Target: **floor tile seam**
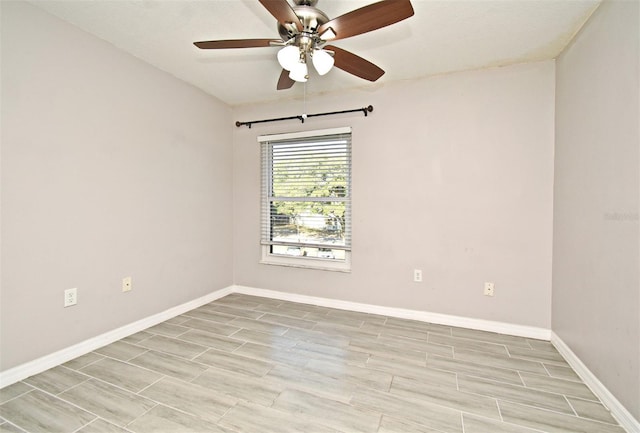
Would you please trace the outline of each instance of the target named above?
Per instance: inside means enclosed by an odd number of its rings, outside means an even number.
[[[188,314],[195,310],[191,310],[182,314],[182,315],[187,317],[190,319],[194,319],[205,320],[219,324],[227,324],[236,318],[248,318],[246,317],[229,314],[223,312],[215,311],[213,310],[209,312],[213,313],[218,314],[229,318],[229,320],[225,322],[218,321],[211,318],[205,318],[192,315]]]
[[[498,398],[498,404],[500,407],[500,402],[511,404],[524,407],[530,409],[538,410],[547,412],[558,415],[563,417],[579,419],[590,422],[594,422],[600,424],[604,426],[619,426],[619,424],[613,424],[605,423],[600,421],[582,417],[561,412],[556,411],[549,408],[534,406],[519,402]]]
[[[1,407],[7,403],[8,403],[16,399],[32,392],[35,390],[41,390],[23,381],[21,381],[17,383],[22,383],[29,387],[30,389],[7,400],[1,403],[0,406]]]
[[[511,354],[512,349],[514,351],[523,350],[527,350],[535,354],[557,355],[558,356],[563,360],[565,359],[564,358],[557,350],[553,352],[551,351],[541,350],[534,348],[533,347],[529,349],[521,347],[513,346],[509,347],[508,345],[507,348],[511,350],[509,350],[510,354]],[[518,354],[514,354],[516,355],[510,355],[512,356],[518,356]]]
[[[495,403],[498,413],[501,422],[504,422],[504,418],[502,414],[502,412],[499,405],[498,400],[497,398],[494,398]]]
[[[559,353],[558,351],[549,340],[539,340],[532,338],[526,338],[527,343],[529,343],[529,344],[533,350],[541,351],[542,352],[555,353]],[[537,349],[530,343],[533,341],[542,341],[545,343],[549,343],[550,347],[548,348],[551,350]]]
[[[146,332],[146,327],[145,329],[138,332],[132,335],[140,334],[138,333],[143,332],[144,332],[151,335],[145,337],[142,339],[138,341],[134,342],[125,341],[126,339],[127,338],[131,337],[131,336],[120,339],[130,344],[137,345],[140,343],[145,341],[148,340],[154,336],[155,335],[151,333],[147,331]]]
[[[522,380],[524,385],[523,386],[529,389],[541,391],[558,394],[564,395],[564,396],[578,399],[590,402],[594,402],[598,403],[603,404],[599,399],[597,395],[590,389],[588,385],[583,382],[572,381],[560,378],[550,376],[550,377],[531,372],[523,372],[517,371]],[[520,373],[524,373],[531,374],[535,376],[539,376],[545,378],[552,379],[560,381],[566,381],[578,385],[582,385],[592,394],[595,399],[591,399],[581,396],[570,393],[570,390],[566,390],[565,392],[555,391],[550,391],[546,389],[536,388],[538,387],[527,385],[525,380]]]
[[[246,358],[251,360],[269,364],[271,365],[267,372],[262,375],[253,375],[249,376],[241,371],[229,369],[222,366],[218,364],[203,364],[209,368],[214,367],[223,370],[224,372],[228,372],[243,375],[250,379],[260,379],[264,377],[276,366],[272,363],[276,361],[268,361],[263,359],[252,357],[245,356],[240,354],[236,354],[234,355]],[[286,365],[284,366],[291,367],[290,365]],[[221,352],[224,353],[230,353],[228,352]]]
[[[285,312],[281,311],[276,308],[272,309],[270,309],[270,311],[256,309],[252,311],[267,313],[273,314],[289,318],[295,319],[299,319],[308,320],[304,318],[311,313],[312,315],[312,312],[304,311],[302,316],[298,315],[285,314]],[[303,312],[299,310],[298,310],[294,310],[297,311]]]
[[[25,382],[27,384],[38,390],[50,395],[55,396],[57,396],[67,391],[67,390],[75,387],[90,380],[90,379],[94,377],[83,372],[83,374],[86,378],[80,382],[72,385],[68,388],[61,391],[57,393],[54,393],[47,390],[38,385]],[[77,371],[73,370],[72,371],[79,373],[81,373]]]
[[[67,391],[64,391],[58,394],[54,394],[45,390],[38,388],[36,388],[30,392],[34,391],[38,391],[43,393],[59,401],[74,407],[83,411],[95,417],[95,418],[90,421],[82,426],[83,427],[93,422],[97,418],[101,418],[100,416],[92,412],[84,407],[79,405],[76,403],[69,401],[65,399],[60,395]],[[23,396],[25,395],[27,394],[23,394]]]
[[[466,348],[459,348],[457,349],[463,352],[472,352],[479,355],[492,355],[497,356],[501,359],[507,361],[511,360],[522,361],[526,361],[532,363],[536,363],[540,364],[543,362],[540,360],[535,360],[519,358],[513,356],[509,353],[506,355],[500,355],[474,349]]]
[[[381,417],[385,417],[390,420],[402,423],[406,423],[410,425],[415,425],[426,428],[434,432],[441,433],[454,433],[450,430],[444,430],[423,424],[413,419],[411,420],[404,420],[400,417],[398,417],[388,414],[383,413]],[[460,413],[460,417],[462,417],[462,413]],[[461,431],[457,433],[465,433]],[[381,421],[382,423],[382,418]]]
[[[127,366],[138,368],[150,373],[156,374],[161,376],[160,379],[155,380],[154,383],[163,378],[164,377],[170,377],[165,374],[148,368],[146,367],[134,364],[128,361],[124,361],[117,359],[113,358],[105,357],[124,364],[129,365]],[[85,372],[82,373],[89,376],[94,379],[108,384],[131,393],[138,394],[136,393],[140,391],[133,391],[129,389],[124,388],[118,385],[96,376],[90,374]]]
[[[117,423],[98,415],[96,415],[97,417],[85,424],[79,427],[71,433],[76,433],[86,428],[92,424],[99,420],[101,420],[107,423],[108,424],[115,426],[124,430],[128,432],[131,432],[123,426]]]
[[[161,374],[161,377],[146,386],[145,386],[136,392],[135,394],[139,396],[145,398],[149,398],[144,396],[141,393],[145,391],[151,387],[166,379],[176,379],[164,374],[160,373],[158,374]]]
[[[127,362],[127,363],[134,359],[151,351],[153,350],[142,346],[136,346],[138,345],[135,346],[141,348],[139,349],[144,349],[144,352],[135,355],[127,359],[124,359],[118,358],[114,356],[101,353],[95,351],[92,353],[96,353],[104,358],[102,359],[107,358],[114,360],[123,362]],[[92,364],[99,361],[99,360],[82,367],[83,368],[87,367]]]
[[[264,319],[260,320],[262,318],[258,318],[254,320],[261,322],[259,323],[264,323],[272,325],[275,325],[288,328],[287,329],[287,330],[291,328],[297,329],[304,330],[312,329],[313,327],[309,328],[306,328],[293,325],[289,324],[280,323],[275,321],[269,321],[268,319]],[[314,327],[317,323],[319,322],[314,322]]]
[[[155,405],[125,425],[128,426],[137,420],[144,416],[149,412],[158,406],[162,406],[176,411],[199,419],[209,424],[215,425],[219,422],[222,417],[218,415],[218,419],[214,422],[199,415],[198,414],[181,409],[165,402],[161,402],[153,399],[149,399],[155,403]],[[236,405],[238,403],[234,403],[232,407]]]
[[[353,391],[346,401],[336,399],[332,398],[327,395],[320,395],[316,393],[305,390],[293,389],[293,391],[297,391],[309,394],[317,398],[331,401],[340,405],[349,407],[378,417],[376,432],[379,428],[384,413],[377,409],[372,409],[368,407],[360,406],[352,404],[351,401],[353,397]],[[316,423],[338,431],[344,431],[330,424],[325,422],[325,419],[313,414],[307,414],[306,416],[313,420],[317,420]],[[276,397],[273,402],[271,408],[276,409],[273,405],[277,399]],[[287,390],[285,388],[278,397]],[[291,412],[287,412],[287,414],[291,414]]]
[[[566,360],[559,361],[553,360],[544,360],[536,358],[529,358],[521,356],[515,355],[510,355],[510,359],[522,360],[541,363],[545,363],[561,367],[570,367]]]
[[[507,396],[495,396],[483,394],[467,391],[460,391],[466,394],[475,395],[492,399],[497,402],[500,400],[507,402],[524,406],[536,409],[541,409],[560,414],[566,416],[575,416],[570,413],[562,412],[553,409],[546,406],[542,406],[538,405],[536,401],[530,401],[519,399],[515,399],[511,397]],[[501,411],[499,410],[499,411],[501,415]]]
[[[399,397],[404,400],[406,400],[419,406],[434,406],[447,409],[448,410],[454,410],[458,412],[466,412],[471,414],[475,414],[466,410],[466,411],[458,407],[452,406],[440,398],[437,399],[437,401],[428,401],[419,395],[415,397],[410,394],[416,394],[409,391],[409,395],[406,393],[396,393],[388,392],[389,396],[394,397]],[[487,400],[491,400],[496,402],[496,407],[499,412],[499,409],[496,398],[491,397],[477,394],[465,393],[471,397],[478,396],[486,398]],[[461,402],[456,402],[459,404]],[[462,393],[462,391],[458,391]]]
[[[62,365],[69,364],[70,362],[82,357],[83,356],[92,355],[96,355],[100,357],[101,358],[92,361],[87,364],[86,364],[79,368],[71,367],[66,367],[68,368],[75,371],[80,371],[80,368],[88,367],[88,366],[92,365],[101,360],[104,359],[104,355],[101,355],[94,350],[90,352],[73,359],[70,360],[59,365]]]
[[[561,397],[565,402],[569,403],[567,399],[565,394],[561,393],[553,392],[515,385],[483,378],[478,379],[484,380],[488,380],[492,382],[496,382],[501,385],[512,385],[516,387],[520,388],[525,391],[533,391],[537,393],[548,394],[555,395],[553,396]],[[460,391],[469,394],[473,394],[485,396],[497,399],[501,399],[516,403],[518,403],[529,406],[534,406],[530,404],[522,403],[518,402],[505,397],[496,397],[469,391]],[[569,405],[570,409],[573,410],[573,406]],[[533,407],[538,407],[537,405]]]
[[[593,418],[588,418],[584,416],[582,416],[578,414],[576,418],[586,421],[592,422],[596,422],[605,426],[614,427],[619,427],[624,428],[618,422],[616,418],[611,414],[611,416],[614,420],[616,422],[615,424],[597,419]]]
[[[564,396],[563,396],[565,400],[573,412],[576,417],[580,418],[580,416],[577,411],[574,407],[569,400],[565,394]]]
[[[241,345],[246,340],[240,340],[236,338],[228,337],[223,335],[215,334],[208,332],[206,333],[209,334],[216,338],[222,339],[223,343],[233,344],[237,343]],[[222,348],[218,343],[211,342],[211,345],[205,345],[201,343],[197,343],[191,340],[185,340],[179,339],[179,341],[190,344],[195,344],[199,346],[203,346],[209,349],[216,349],[224,352],[228,350]],[[188,359],[192,361],[196,358],[205,352],[201,352],[196,355],[192,358]],[[238,348],[237,347],[231,350],[232,351]],[[177,356],[181,359],[183,357]],[[208,338],[206,335],[204,338]],[[226,341],[230,339],[232,341]],[[178,355],[172,354],[174,356]],[[182,359],[187,359],[186,357]],[[201,332],[207,332],[203,331]]]
[[[132,431],[126,428],[108,420],[103,417],[97,417],[99,418],[93,420],[85,426],[81,427],[72,433],[76,433],[89,426],[99,420],[101,420],[111,425],[117,426],[119,428],[128,433],[133,433]]]
[[[56,395],[59,396],[62,400],[62,394],[64,394],[75,389],[84,384],[85,384],[91,380],[96,380],[91,375],[88,379],[74,385],[58,394]]]
[[[221,414],[216,424],[217,426],[231,410],[235,407],[239,405],[239,403],[243,402],[245,400],[238,399],[236,398],[237,401],[232,405],[227,408],[222,415]],[[255,403],[253,404],[257,404],[259,403]],[[225,396],[227,395],[225,394],[224,394]]]
[[[466,343],[489,344],[489,345],[504,348],[506,352],[505,355],[508,355],[509,353],[507,344],[503,343],[496,343],[492,342],[480,341],[473,339],[461,337],[454,337],[444,336],[456,340],[464,340],[460,342],[461,344]],[[432,335],[436,337],[438,336],[442,336],[442,334],[436,334],[432,332],[428,332],[428,337],[427,341],[433,344],[445,345],[442,343],[433,342],[429,341]],[[494,353],[496,352],[485,351],[481,351],[488,353]],[[456,347],[456,345],[452,343],[451,347]],[[475,349],[467,349],[469,350],[473,350],[480,351]],[[459,348],[464,349],[464,346]]]
[[[192,360],[171,354],[163,352],[156,350],[150,350],[138,356],[133,358],[126,362],[136,367],[146,369],[155,373],[161,374],[174,379],[180,380],[180,378],[173,376],[167,374],[149,367],[146,367],[142,365],[133,363],[132,361],[145,354],[152,353],[169,356],[175,358],[179,361],[182,361],[192,363],[197,366],[204,367],[205,369],[209,368],[209,365],[200,362],[195,360]]]
[[[480,416],[479,414],[475,414],[462,410],[458,408],[436,403],[430,402],[420,401],[412,398],[408,396],[401,396],[405,399],[421,408],[427,407],[432,410],[444,409],[448,411],[452,411],[457,413],[461,421],[463,413],[468,413],[475,416]],[[439,431],[439,429],[433,427],[413,419],[408,422],[427,428]],[[397,420],[402,421],[402,415],[397,415],[382,412],[382,415]],[[487,418],[495,421],[497,420],[491,418]],[[361,406],[366,409],[366,405]]]
[[[597,421],[607,425],[620,426],[620,425],[613,415],[611,414],[610,409],[605,406],[602,402],[598,401],[598,403],[602,405],[602,407],[610,413],[616,424],[609,423],[609,422],[583,416],[578,413],[574,406],[571,402],[568,397],[576,398],[574,399],[592,403],[596,403],[595,401],[594,401],[572,396],[564,396],[570,406],[574,412],[577,418],[592,421]]]
[[[319,389],[315,384],[307,384],[304,382],[291,382],[280,378],[271,376],[267,378],[274,384],[280,387],[281,389],[276,397],[272,401],[271,408],[276,401],[285,391],[301,392],[312,395],[314,397],[332,401],[347,405],[353,406],[351,402],[355,391],[363,389],[363,387],[351,384],[351,389],[344,393],[346,395],[342,396],[337,394],[333,391],[324,391],[323,389]]]
[[[470,361],[457,359],[454,358],[453,361],[463,361],[483,369],[489,367],[493,370],[496,370],[502,372],[509,372],[518,373],[518,370],[501,367],[493,367],[485,364],[481,364]],[[471,375],[475,377],[482,378],[486,378],[479,375],[475,375],[458,370],[447,370],[441,367],[437,367],[431,366],[428,363],[429,358],[427,358],[427,363],[426,367],[432,369],[449,372],[465,374]],[[502,383],[508,383],[510,382],[501,381],[497,379],[492,379]],[[450,358],[443,357],[442,358],[448,359]],[[440,356],[439,354],[434,356]]]
[[[134,396],[142,397],[146,399],[149,399],[141,395],[137,394],[143,390],[135,392],[131,390],[118,385],[103,379],[93,376],[91,376],[90,380],[93,380],[115,388],[126,393],[126,394],[130,394]],[[71,387],[70,389],[65,391],[58,396],[61,397],[63,393],[65,393],[71,389],[73,389]],[[88,382],[89,381],[85,381],[80,384],[78,384],[78,386],[84,383]],[[146,386],[145,388],[142,389],[146,389]]]
[[[523,390],[555,395],[565,397],[572,397],[580,399],[585,401],[596,402],[600,403],[599,401],[591,400],[563,392],[555,391],[551,391],[547,389],[543,389],[530,386],[525,385],[527,384],[519,385],[515,384],[506,382],[491,378],[487,378],[470,374],[462,373],[464,377],[468,377],[496,383],[502,385],[508,385],[520,388]]]
[[[465,391],[456,391],[469,397],[474,398],[482,397],[488,401],[492,401],[496,403],[496,407],[499,413],[499,408],[497,402],[498,398],[496,397],[483,394],[473,393]],[[460,408],[448,405],[443,399],[443,403],[439,403],[431,401],[428,401],[428,403],[441,406],[447,408],[469,413],[474,414],[473,412],[466,411]],[[390,392],[391,395],[398,395],[408,397],[406,393],[413,393],[411,390],[404,390],[404,392],[402,391],[398,394]],[[462,402],[456,401],[455,404],[466,405]],[[441,397],[437,397],[438,401],[442,400]],[[425,395],[427,397],[431,397],[433,396]],[[417,400],[417,396],[416,398],[413,400]],[[414,393],[419,395],[419,393]]]
[[[194,345],[204,349],[190,358],[176,354],[176,353],[166,351],[156,348],[151,348],[144,346],[139,346],[148,350],[152,350],[187,360],[192,361],[196,358],[204,353],[210,349],[210,347],[204,346],[200,344],[192,342],[171,337],[163,336],[163,337],[183,343],[186,343]]]
[[[510,368],[502,365],[498,366],[494,365],[484,362],[472,361],[465,359],[457,358],[454,353],[453,360],[463,361],[472,363],[486,367],[497,368],[509,370],[528,372],[533,373],[537,372],[532,370],[527,370],[520,368],[514,367]],[[503,360],[506,361],[512,360],[521,361],[525,361],[530,362],[534,364],[541,364],[538,366],[542,367],[542,363],[534,361],[527,360],[523,360],[511,358],[508,358]],[[486,355],[490,355],[485,352],[480,352],[474,351]]]
[[[418,375],[414,376],[408,375],[404,372],[396,373],[398,372],[392,372],[384,370],[379,370],[372,368],[368,368],[368,369],[382,372],[387,373],[391,375],[395,378],[396,377],[408,380],[417,381],[425,381],[429,380],[429,378],[424,376],[418,377]],[[442,370],[438,370],[445,373],[452,373],[453,375],[457,374],[454,372],[450,372]],[[456,381],[456,390],[457,388],[457,379]]]
[[[430,344],[449,347],[454,347],[452,346],[439,343],[430,343],[426,337],[424,339],[420,338],[416,338],[409,336],[391,333],[386,333],[383,331],[379,333],[379,338],[390,338],[392,339],[397,338],[403,340],[408,340],[407,343],[415,343]]]
[[[0,427],[1,427],[7,424],[14,427],[19,431],[27,433],[29,433],[29,431],[22,428],[16,424],[10,421],[5,419],[4,422],[0,423]]]
[[[150,400],[156,404],[146,410],[138,416],[130,421],[125,425],[123,426],[126,430],[131,431],[128,427],[139,419],[146,415],[152,410],[157,407],[161,405],[160,403],[154,400]]]
[[[505,421],[504,420],[501,412],[499,408],[502,421],[499,422],[507,426],[511,426],[518,427],[524,429],[528,432],[529,431],[532,433],[548,433],[547,431],[527,426],[513,422]],[[480,415],[466,412],[463,412],[463,419],[465,414],[478,418],[481,418],[486,420],[495,422],[496,420]]]
[[[171,334],[163,333],[155,331],[150,331],[149,329],[151,328],[144,329],[148,332],[156,336],[163,336],[173,338],[177,338],[192,330],[197,328],[184,327],[187,329],[185,331],[178,334]],[[131,343],[126,343],[129,344],[133,344]]]

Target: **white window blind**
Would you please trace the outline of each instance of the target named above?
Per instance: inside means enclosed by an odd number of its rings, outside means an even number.
[[[258,137],[261,144],[262,174],[262,200],[261,237],[262,244],[269,246],[269,254],[327,259],[343,260],[351,247],[351,132],[350,127],[328,130]]]

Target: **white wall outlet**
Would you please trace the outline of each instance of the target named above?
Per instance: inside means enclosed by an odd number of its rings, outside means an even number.
[[[422,270],[418,269],[414,269],[414,276],[413,278],[414,282],[422,282]]]
[[[77,288],[72,288],[70,289],[66,289],[64,292],[64,307],[69,307],[77,304]]]
[[[494,296],[494,283],[492,282],[485,282],[484,287],[484,295],[487,296]]]
[[[132,278],[130,277],[124,277],[122,281],[122,291],[125,292],[132,290]]]

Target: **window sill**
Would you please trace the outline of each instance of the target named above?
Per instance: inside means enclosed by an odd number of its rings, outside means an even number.
[[[351,272],[350,254],[348,252],[346,261],[336,261],[310,258],[294,257],[288,257],[276,256],[269,254],[263,254],[262,260],[259,260],[261,264],[300,268],[347,273]]]

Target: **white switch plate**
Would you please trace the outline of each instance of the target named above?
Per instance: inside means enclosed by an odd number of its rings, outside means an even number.
[[[414,269],[414,282],[422,282],[422,270],[418,269]]]
[[[64,290],[64,307],[68,307],[73,306],[77,304],[77,288],[73,288],[69,289]]]
[[[485,282],[484,287],[484,295],[487,296],[494,296],[494,283],[492,282]]]
[[[132,278],[130,277],[124,277],[122,281],[122,290],[123,292],[127,292],[131,290],[132,288]]]

